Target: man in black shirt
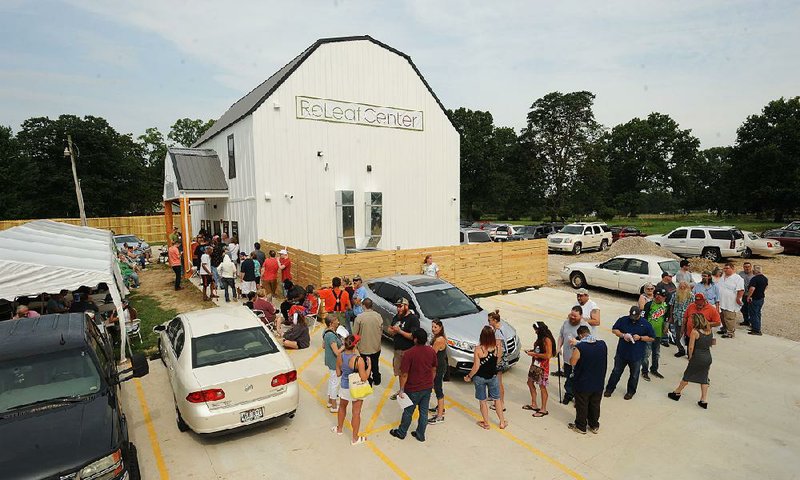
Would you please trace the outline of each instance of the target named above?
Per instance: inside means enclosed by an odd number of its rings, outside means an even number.
[[[754,276],[749,280],[747,295],[747,303],[743,306],[743,310],[748,308],[749,318],[751,329],[748,334],[755,335],[762,335],[761,328],[761,315],[765,297],[765,291],[768,286],[768,278],[763,274],[761,265],[753,265],[753,272]]]
[[[576,418],[574,423],[569,423],[568,427],[572,430],[582,434],[586,433],[587,426],[592,433],[598,433],[599,427],[600,407],[607,368],[607,346],[603,340],[599,340],[590,335],[589,327],[581,325],[577,330],[578,337],[570,342],[574,347],[572,356],[569,361],[573,368],[572,388],[575,396]]]
[[[395,304],[397,308],[397,314],[393,319],[389,331],[393,337],[394,345],[393,372],[396,377],[400,378],[403,353],[414,345],[413,332],[420,327],[419,317],[409,309],[409,301],[405,298],[399,298]],[[395,400],[399,391],[389,397],[391,400]]]

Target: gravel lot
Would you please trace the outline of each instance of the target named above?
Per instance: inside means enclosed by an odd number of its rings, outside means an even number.
[[[793,312],[800,310],[800,296],[796,287],[800,282],[800,256],[788,255],[781,255],[771,258],[752,258],[751,263],[762,265],[765,275],[769,278],[770,284],[766,294],[766,300],[763,312],[762,329],[764,333],[800,342],[800,322],[793,317]],[[614,255],[616,242],[608,252],[595,252],[578,255],[552,253],[549,255],[548,286],[565,290],[572,290],[571,286],[560,278],[560,273],[565,265],[576,262],[601,261]],[[633,304],[636,300],[635,296],[599,288],[591,287],[591,297],[596,300],[628,300]],[[743,259],[734,259],[739,270]],[[625,253],[644,253],[631,251],[627,248]],[[652,250],[645,253],[653,254]]]

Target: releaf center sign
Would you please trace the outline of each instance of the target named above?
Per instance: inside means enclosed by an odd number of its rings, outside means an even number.
[[[296,96],[296,118],[303,119],[371,126],[421,131],[423,130],[423,112],[390,107],[379,106],[303,96]]]

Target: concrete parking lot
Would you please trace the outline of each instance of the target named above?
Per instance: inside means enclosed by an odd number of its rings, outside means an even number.
[[[473,478],[707,478],[722,473],[728,478],[797,478],[800,465],[796,452],[800,451],[800,343],[770,336],[756,337],[742,335],[732,340],[719,340],[714,348],[708,411],[698,408],[699,387],[690,384],[679,403],[665,397],[680,379],[687,360],[673,358],[674,347],[662,352],[663,380],[641,381],[635,399],[623,401],[624,387],[602,403],[600,434],[579,436],[565,427],[574,417],[574,407],[557,405],[558,379],[551,376],[549,416],[534,418],[520,407],[530,401],[526,381],[529,362],[527,357],[504,376],[509,428],[485,431],[474,424],[480,416],[472,385],[455,376],[445,385],[446,423],[429,427],[424,445],[409,436],[401,442],[387,432],[399,422],[400,408],[387,398],[396,388],[396,380],[389,381],[392,347],[385,343],[381,365],[386,380],[364,404],[361,430],[370,438],[366,445],[350,446],[349,433],[340,437],[329,432],[336,418],[324,408],[325,377],[319,328],[312,336],[311,349],[291,353],[302,389],[297,417],[224,436],[206,437],[177,431],[172,395],[163,365],[153,360],[149,376],[123,384],[124,399],[132,436],[138,447],[143,478],[246,479],[271,478],[419,478],[469,476]],[[531,322],[544,320],[556,334],[575,298],[571,292],[546,288],[481,299],[483,309],[499,308],[504,319],[516,327],[526,349],[534,340]],[[611,357],[617,345],[609,326],[629,309],[628,303],[601,300],[602,337],[608,341]]]

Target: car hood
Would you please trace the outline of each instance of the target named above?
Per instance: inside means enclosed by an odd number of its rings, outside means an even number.
[[[459,317],[447,318],[441,320],[448,338],[471,342],[477,344],[479,340],[481,329],[488,324],[488,314],[485,310],[476,313]],[[508,340],[516,336],[516,331],[513,326],[505,322],[501,322],[501,330]]]
[[[42,407],[39,411],[9,412],[0,421],[0,470],[4,478],[48,478],[72,472],[110,453],[121,440],[109,394],[99,394],[83,402]]]
[[[559,238],[563,239],[568,238],[573,238],[581,235],[577,234],[559,233],[555,233],[548,236],[548,239]]]

